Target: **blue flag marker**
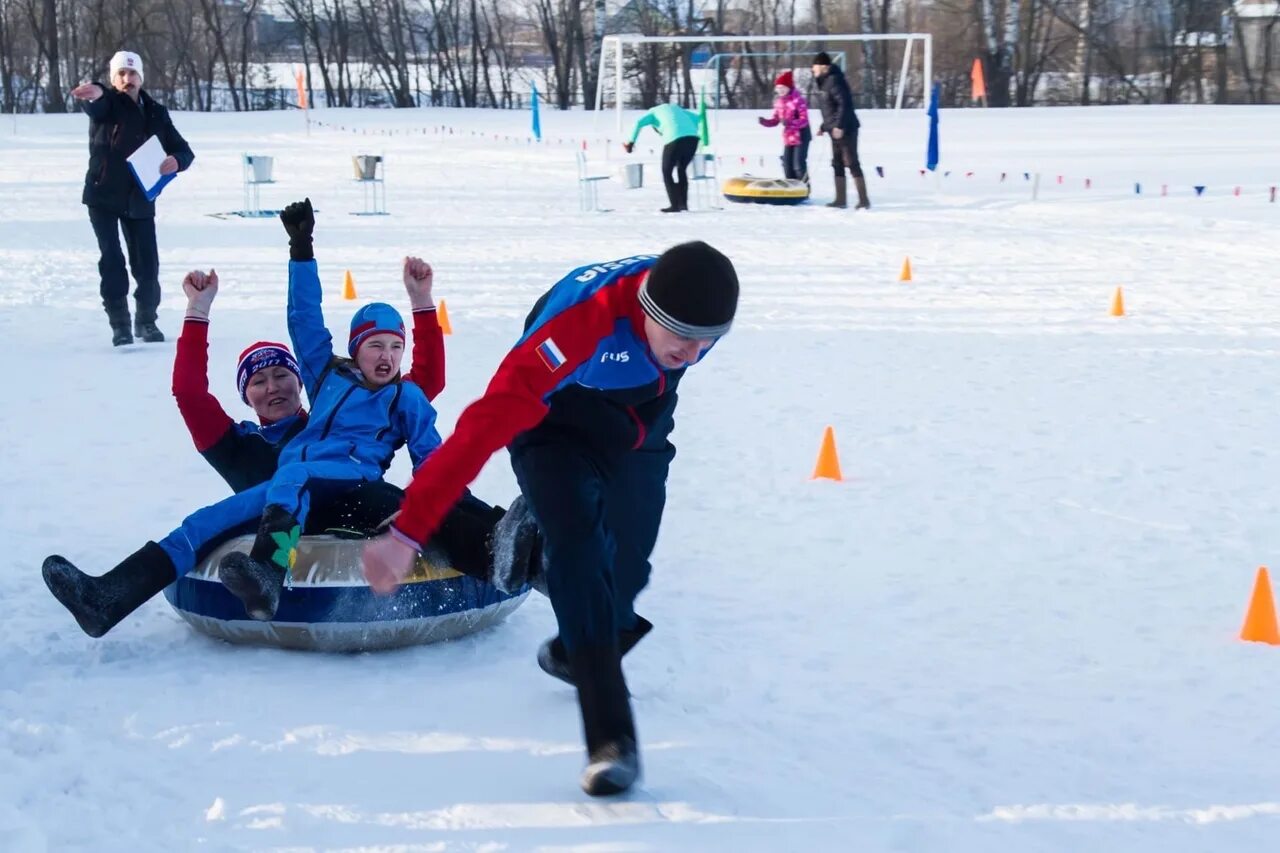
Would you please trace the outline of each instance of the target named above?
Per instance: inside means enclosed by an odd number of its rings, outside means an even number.
[[[535,84],[533,84],[532,89],[531,106],[532,120],[532,132],[535,138],[540,141],[542,136],[539,107],[538,92]]]
[[[928,111],[929,119],[929,132],[926,163],[926,168],[931,171],[936,171],[940,159],[939,132],[939,118],[940,84],[934,84]]]

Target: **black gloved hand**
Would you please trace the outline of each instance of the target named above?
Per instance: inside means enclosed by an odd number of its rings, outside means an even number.
[[[291,261],[308,261],[314,259],[312,235],[315,223],[312,205],[308,197],[302,202],[295,202],[288,205],[280,214],[280,218],[289,237],[290,253]]]
[[[624,150],[629,154],[633,152],[634,148],[634,142],[628,142],[623,144]]]

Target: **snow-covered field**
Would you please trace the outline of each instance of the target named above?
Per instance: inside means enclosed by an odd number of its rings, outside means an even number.
[[[1280,649],[1236,640],[1256,566],[1280,560],[1280,451],[1276,443],[1280,292],[1276,290],[1280,112],[1273,108],[1170,107],[943,112],[943,178],[922,178],[924,115],[865,113],[861,144],[875,208],[869,212],[739,206],[670,217],[652,164],[643,190],[602,187],[607,215],[577,212],[574,153],[586,138],[592,170],[609,171],[624,159],[609,120],[544,112],[545,145],[526,143],[528,114],[466,111],[322,112],[308,136],[299,114],[176,115],[198,159],[160,199],[164,343],[113,351],[97,294],[96,247],[79,196],[86,155],[84,116],[2,118],[0,130],[0,333],[4,355],[0,498],[0,850],[536,850],[1265,851],[1280,843]],[[55,552],[98,574],[226,489],[194,451],[167,390],[186,269],[216,267],[223,281],[211,327],[213,389],[235,414],[234,358],[250,340],[283,337],[286,244],[277,221],[207,216],[241,208],[240,153],[275,155],[277,183],[261,188],[269,208],[309,195],[319,208],[317,245],[331,325],[343,329],[355,305],[336,298],[348,268],[362,297],[403,302],[397,263],[408,252],[431,259],[452,320],[442,427],[479,393],[536,297],[570,267],[704,238],[735,259],[744,289],[739,325],[683,383],[670,497],[651,584],[638,607],[658,628],[626,661],[646,762],[644,783],[624,800],[588,801],[575,784],[583,759],[574,694],[536,669],[534,649],[555,627],[549,604],[536,595],[499,628],[450,643],[376,655],[332,656],[232,647],[196,634],[158,599],[97,642],[84,636],[40,583],[40,560]],[[776,173],[777,136],[743,113],[719,121],[720,173]],[[349,156],[386,153],[390,218],[361,217]],[[846,483],[809,481],[824,425],[836,430]],[[476,483],[479,496],[505,504],[516,488],[504,455]],[[816,140],[810,161],[818,203],[831,197],[827,142]],[[1128,316],[1107,316],[1114,287],[1124,286]],[[654,163],[656,140],[647,136],[636,154]],[[1042,175],[1034,204],[1024,172]],[[896,281],[909,255],[916,280]]]

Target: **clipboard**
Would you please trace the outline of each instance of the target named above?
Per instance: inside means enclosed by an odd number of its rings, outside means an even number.
[[[177,172],[166,175],[160,174],[160,165],[167,156],[157,137],[153,135],[146,140],[136,151],[127,158],[127,162],[134,177],[148,201],[153,201],[158,197],[165,186],[176,177]]]

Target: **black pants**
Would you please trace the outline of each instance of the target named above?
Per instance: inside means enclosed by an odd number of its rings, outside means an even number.
[[[136,283],[135,296],[138,318],[145,322],[154,322],[160,298],[158,275],[158,253],[154,218],[132,219],[98,207],[89,207],[89,216],[99,247],[100,296],[107,311],[127,309],[128,275],[120,242],[120,231],[123,231],[128,254],[128,266]]]
[[[530,509],[541,530],[549,594],[564,645],[571,656],[576,650],[612,648],[616,654],[618,632],[636,627],[635,598],[648,582],[650,571],[649,557],[656,540],[665,502],[667,472],[675,451],[669,442],[661,450],[637,450],[606,458],[567,440],[522,445],[512,449],[512,465]]]
[[[845,167],[847,167],[855,178],[863,178],[863,172],[859,161],[857,144],[858,134],[858,129],[845,130],[842,139],[831,138],[833,155],[832,160],[833,169],[836,176],[843,176]]]
[[[664,183],[671,207],[681,210],[687,210],[688,192],[689,188],[687,170],[695,155],[699,140],[696,136],[679,138],[663,147],[662,172]]]
[[[494,528],[505,512],[504,508],[488,505],[467,491],[445,517],[427,547],[438,547],[451,568],[484,581],[490,581],[492,560],[490,540]],[[362,483],[336,496],[314,501],[303,532],[307,535],[348,534],[355,538],[374,534],[381,523],[399,510],[404,494],[402,489],[380,480]],[[236,536],[256,533],[259,522],[255,520],[226,530],[203,545],[196,553],[197,562],[201,561],[223,543]]]
[[[807,179],[807,154],[811,139],[811,133],[808,128],[804,128],[801,133],[800,143],[795,146],[785,146],[782,157],[784,176],[789,179],[803,180]]]

